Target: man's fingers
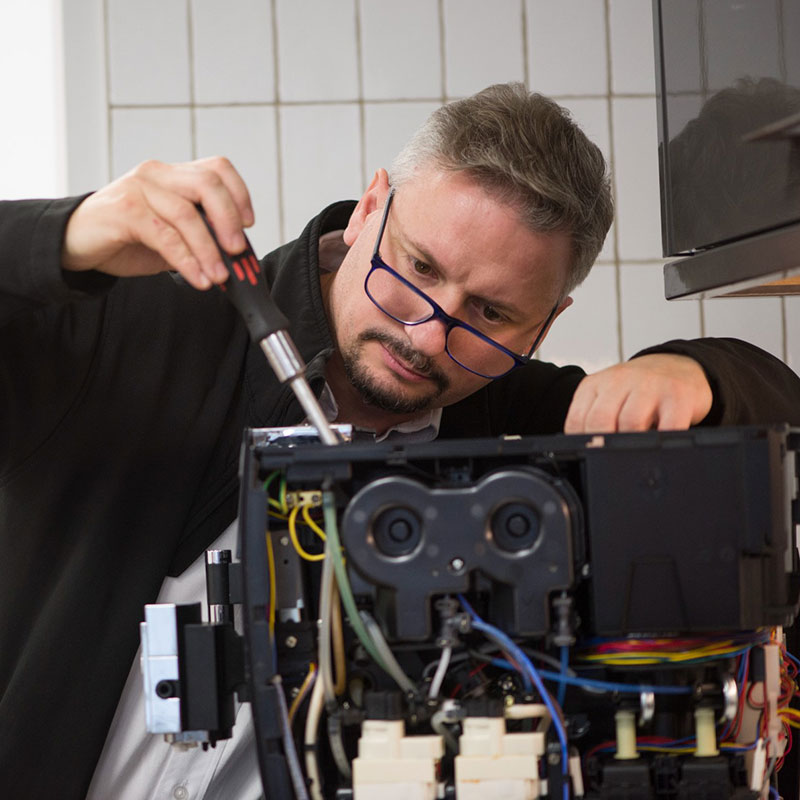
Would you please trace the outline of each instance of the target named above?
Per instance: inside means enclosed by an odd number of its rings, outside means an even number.
[[[627,399],[630,388],[625,384],[605,381],[601,376],[587,376],[579,385],[568,413],[565,428],[565,433],[610,433],[618,430],[618,419],[620,411]]]
[[[185,164],[171,165],[155,161],[144,162],[135,169],[133,174],[164,189],[202,206],[222,246],[231,254],[239,253],[246,247],[242,229],[253,222],[253,214],[249,194],[242,178],[226,158],[211,158]]]
[[[657,426],[658,430],[662,431],[673,430],[687,430],[692,424],[692,408],[685,403],[681,402],[677,402],[672,398],[667,398],[662,404],[659,410]]]
[[[165,190],[157,184],[151,182],[143,184],[143,192],[148,205],[160,219],[175,230],[186,247],[187,253],[182,255],[183,259],[180,266],[166,258],[174,269],[178,269],[190,282],[199,278],[198,271],[208,279],[208,283],[222,283],[227,279],[228,275],[217,246],[207,228],[194,204],[176,193]],[[183,271],[188,269],[189,275]],[[184,257],[190,255],[190,260]]]
[[[675,354],[648,354],[609,368],[584,378],[578,386],[565,421],[565,433],[604,433],[630,431],[642,431],[654,428],[661,430],[683,430],[703,420],[711,408],[713,397],[710,385],[700,364],[688,357]]]

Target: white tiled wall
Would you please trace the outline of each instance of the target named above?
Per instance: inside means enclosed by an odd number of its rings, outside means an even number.
[[[229,156],[250,186],[258,219],[250,237],[259,253],[297,236],[309,218],[332,200],[358,196],[377,168],[385,166],[417,125],[441,102],[471,93],[494,81],[520,80],[561,102],[601,148],[611,166],[618,215],[592,275],[575,294],[575,305],[559,318],[541,351],[541,357],[597,370],[664,338],[730,334],[756,342],[800,369],[800,300],[788,299],[666,302],[663,298],[651,4],[648,0],[193,0],[62,0],[64,14],[70,191],[83,191],[120,174],[144,158],[179,160],[219,153]]]

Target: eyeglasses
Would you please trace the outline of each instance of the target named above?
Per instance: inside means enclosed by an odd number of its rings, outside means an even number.
[[[515,368],[529,363],[558,308],[558,303],[553,307],[540,329],[532,346],[526,356],[520,356],[467,323],[449,315],[432,299],[382,260],[379,251],[394,193],[393,187],[387,199],[371,261],[371,268],[365,280],[364,288],[371,301],[385,314],[396,321],[409,326],[423,324],[434,319],[440,320],[445,326],[445,349],[450,358],[466,370],[481,377],[493,379],[503,376]]]

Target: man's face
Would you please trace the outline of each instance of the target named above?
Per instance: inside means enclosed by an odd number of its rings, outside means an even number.
[[[380,246],[381,259],[408,279],[452,316],[469,323],[514,352],[526,354],[563,289],[570,259],[570,243],[567,234],[535,234],[523,225],[514,209],[495,200],[465,175],[429,169],[397,188]],[[457,402],[487,383],[487,379],[471,373],[452,360],[445,350],[446,328],[439,320],[408,326],[387,316],[367,296],[364,287],[388,189],[385,172],[381,172],[363,197],[344,235],[351,247],[325,294],[327,306],[339,351],[329,368],[344,374],[366,404],[391,414],[406,415]]]

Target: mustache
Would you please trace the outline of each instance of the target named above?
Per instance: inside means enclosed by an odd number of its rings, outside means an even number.
[[[448,380],[435,365],[432,358],[426,356],[413,348],[407,343],[392,336],[384,331],[376,329],[366,329],[358,337],[361,342],[376,341],[383,345],[388,350],[416,372],[432,379],[440,385],[447,385]]]

